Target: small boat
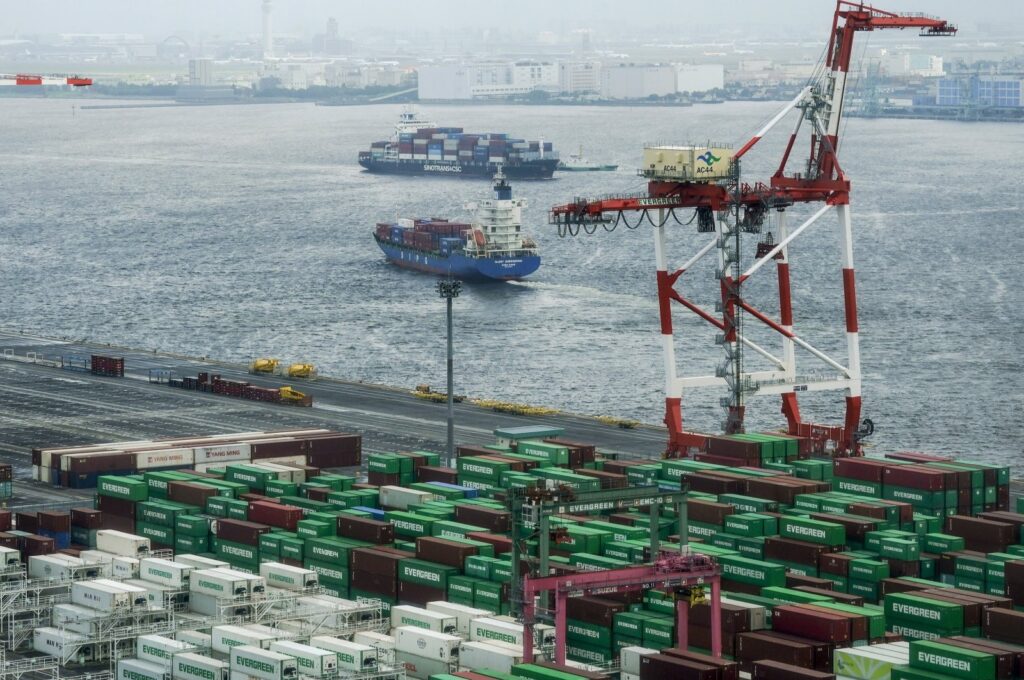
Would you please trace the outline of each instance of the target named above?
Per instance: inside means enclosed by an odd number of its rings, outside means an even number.
[[[568,160],[563,160],[558,164],[557,169],[561,171],[613,171],[618,168],[618,164],[599,164],[584,158],[581,145],[578,153],[570,155]]]

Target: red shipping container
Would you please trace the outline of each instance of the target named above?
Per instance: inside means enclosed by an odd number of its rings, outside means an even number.
[[[383,548],[358,548],[350,552],[350,569],[382,574],[391,578],[397,578],[398,563],[403,559],[415,558],[415,554],[410,552]]]
[[[214,525],[214,533],[218,538],[229,541],[254,546],[259,546],[259,535],[270,532],[270,526],[242,520],[224,519],[217,519]]]
[[[468,532],[466,535],[467,538],[488,543],[493,546],[495,555],[511,552],[512,548],[512,541],[508,537],[490,533],[474,532]]]
[[[71,527],[70,514],[66,512],[40,511],[37,515],[39,530],[43,530],[55,532],[69,532]]]
[[[770,660],[754,661],[751,680],[835,680],[836,675],[828,672],[814,670]]]
[[[13,513],[9,510],[0,510],[0,532],[10,531],[13,525]]]
[[[398,581],[398,597],[400,602],[411,604],[422,607],[432,601],[442,601],[446,599],[446,594],[445,590],[411,582]]]
[[[674,680],[717,680],[719,676],[719,670],[713,666],[663,654],[654,654],[640,657],[639,680],[666,680],[670,678]]]
[[[303,518],[303,509],[294,506],[258,500],[249,503],[248,517],[251,521],[275,527],[282,528],[288,531],[296,531],[298,521]]]
[[[947,476],[945,472],[915,465],[900,465],[886,467],[883,474],[883,483],[886,485],[906,487],[931,491],[939,491],[947,488],[946,483]],[[955,473],[951,476],[955,478]]]
[[[418,537],[416,541],[416,558],[423,560],[455,567],[462,570],[466,558],[477,555],[479,551],[476,547],[437,537]]]
[[[508,533],[511,529],[511,516],[510,512],[480,506],[464,505],[457,505],[455,509],[455,520],[458,522],[484,528],[493,533]]]
[[[833,470],[835,476],[877,483],[882,483],[885,469],[894,465],[893,463],[877,459],[852,457],[854,458],[836,458],[833,462]]]
[[[19,544],[18,548],[22,553],[23,560],[30,556],[46,555],[54,553],[56,549],[54,538],[35,535],[28,535],[30,536],[19,537]]]
[[[18,549],[18,536],[5,532],[0,532],[0,546],[7,548]]]
[[[420,482],[440,482],[452,484],[458,484],[458,471],[452,468],[435,466],[423,466],[416,469],[416,479]]]
[[[736,662],[684,650],[678,647],[663,649],[660,653],[670,656],[709,665],[718,668],[721,680],[738,680],[739,676],[739,667]]]
[[[795,605],[773,607],[772,630],[782,633],[787,633],[823,642],[842,643],[851,641],[851,624],[847,618],[839,614],[805,609]]]
[[[356,588],[387,597],[393,599],[397,599],[398,593],[398,582],[395,576],[380,573],[372,571],[360,570],[352,570],[350,573],[350,580],[352,588]]]
[[[217,488],[199,483],[175,480],[167,483],[167,494],[169,500],[176,502],[194,506],[201,508],[205,508],[207,499],[216,496],[218,492]]]
[[[573,470],[577,474],[598,479],[600,481],[602,489],[607,489],[626,488],[628,485],[628,480],[626,476],[609,472],[580,468]]]
[[[71,526],[79,527],[92,530],[101,528],[102,520],[102,511],[97,509],[83,508],[75,508],[70,511]]]
[[[336,532],[338,536],[380,544],[389,544],[395,541],[394,525],[386,522],[348,515],[338,515],[337,519]]]
[[[14,516],[14,524],[17,530],[31,533],[35,533],[39,527],[37,513],[27,512],[16,512]]]

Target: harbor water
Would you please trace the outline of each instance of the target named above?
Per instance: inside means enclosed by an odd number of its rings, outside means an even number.
[[[323,375],[402,386],[444,384],[444,308],[430,276],[388,266],[372,238],[374,223],[402,217],[467,217],[462,204],[488,195],[487,180],[372,175],[356,165],[357,151],[391,131],[399,106],[318,107],[307,104],[157,108],[87,109],[99,100],[4,98],[0,158],[0,327],[241,361],[264,355],[315,363]],[[1019,125],[855,118],[845,123],[839,156],[851,183],[866,416],[875,420],[875,447],[957,453],[1019,467],[1024,409],[1021,270],[1024,160]],[[524,282],[465,286],[455,305],[457,391],[464,394],[658,423],[663,389],[650,224],[561,238],[547,223],[547,208],[580,196],[644,190],[635,172],[645,142],[743,141],[780,107],[776,103],[730,103],[689,107],[424,106],[423,113],[437,123],[550,141],[566,155],[582,144],[592,161],[619,164],[618,172],[556,174],[553,181],[517,183],[515,194],[528,200],[523,226],[539,242],[542,268]],[[846,360],[836,219],[828,215],[797,241],[791,251],[796,329],[811,343]],[[723,357],[711,327],[677,306],[678,366],[686,374],[710,374]],[[684,395],[684,421],[694,429],[720,431],[722,390],[710,389]],[[748,154],[743,170],[749,182],[774,172],[789,125]],[[680,289],[711,311],[718,288],[710,257],[680,279]],[[671,265],[678,266],[710,238],[670,219]],[[809,417],[822,422],[840,422],[842,395],[826,392],[802,398]],[[752,396],[747,411],[751,428],[780,427],[777,398]],[[748,286],[749,299],[767,312],[777,312],[773,272],[767,267]],[[756,342],[777,350],[778,338],[746,319],[745,330]],[[750,262],[760,235],[744,234],[743,261]],[[815,374],[829,367],[798,352],[802,369]],[[792,208],[789,225],[800,224],[812,209]],[[763,366],[752,352],[746,358],[749,369]],[[801,147],[790,170],[801,171]]]

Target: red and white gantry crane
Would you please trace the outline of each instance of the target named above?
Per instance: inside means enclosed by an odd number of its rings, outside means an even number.
[[[813,438],[818,451],[833,450],[836,456],[861,454],[861,374],[850,206],[850,181],[837,160],[840,125],[855,33],[885,29],[919,29],[922,36],[949,36],[958,30],[945,20],[920,14],[897,14],[847,0],[837,0],[822,76],[806,88],[736,152],[726,146],[662,146],[645,148],[642,175],[649,179],[646,194],[579,200],[552,208],[549,219],[564,234],[622,220],[625,212],[638,212],[653,225],[661,333],[665,373],[665,422],[670,432],[666,455],[674,458],[705,444],[705,436],[684,430],[681,404],[684,391],[699,387],[728,386],[731,395],[722,401],[728,414],[723,428],[728,435],[743,432],[746,397],[755,393],[780,395],[790,434]],[[827,212],[834,211],[838,219],[846,357],[844,363],[818,348],[795,328],[790,280],[789,246]],[[671,303],[678,303],[719,330],[717,341],[725,348],[725,361],[712,376],[681,376],[677,368]],[[741,159],[795,107],[800,113],[777,169],[767,183],[741,181]],[[669,270],[666,231],[675,209],[695,209],[698,231],[711,237],[677,268]],[[835,390],[845,392],[845,417],[842,425],[818,425],[803,421],[797,397],[798,392]],[[704,309],[678,289],[682,276],[712,251],[718,255],[714,297],[721,299],[714,312]],[[754,306],[744,295],[744,283],[771,261],[775,261],[780,315],[775,320]],[[740,233],[759,233],[770,212],[774,210],[778,242],[768,238],[759,243],[755,257],[745,269],[741,266]],[[742,324],[757,322],[781,336],[781,352],[776,354],[744,334]],[[789,159],[804,124],[809,128],[809,153],[799,172],[786,174]],[[787,208],[799,203],[821,206],[793,230],[786,222]],[[827,372],[798,373],[796,356],[799,349],[827,367]],[[769,361],[771,369],[753,372],[744,370],[743,355],[749,349]]]

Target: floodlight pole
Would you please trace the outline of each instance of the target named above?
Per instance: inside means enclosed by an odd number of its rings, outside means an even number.
[[[440,297],[446,300],[447,326],[447,466],[454,467],[455,459],[454,430],[454,398],[453,375],[453,299],[457,297],[461,290],[461,282],[449,276],[438,281],[437,288]]]

